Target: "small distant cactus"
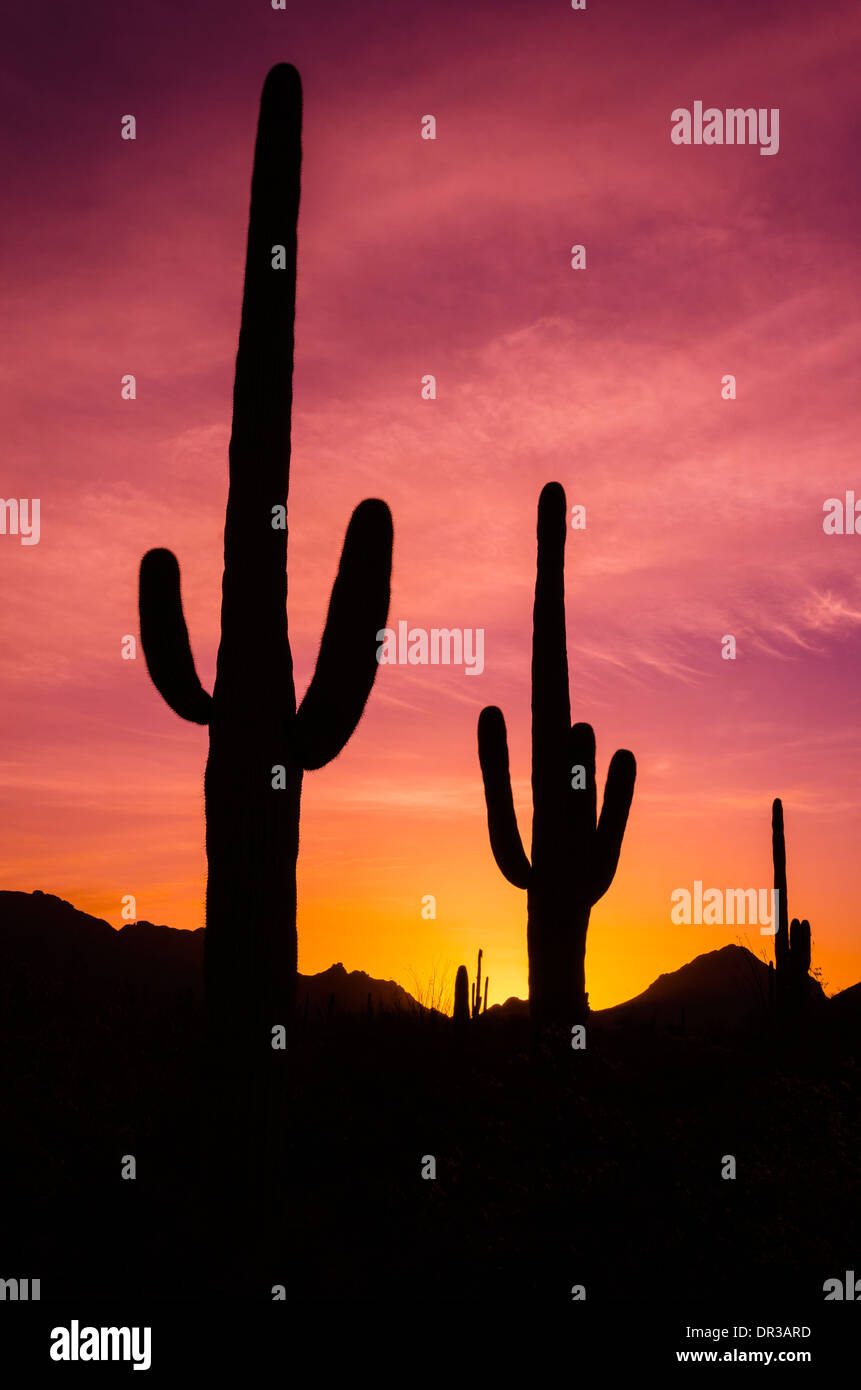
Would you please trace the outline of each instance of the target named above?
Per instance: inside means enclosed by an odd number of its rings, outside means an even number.
[[[799,1021],[805,1010],[807,1001],[808,979],[811,961],[811,930],[809,921],[794,919],[789,924],[788,905],[785,836],[782,801],[775,798],[772,809],[772,835],[774,886],[778,896],[778,923],[775,935],[775,968],[774,972],[776,1003],[778,1021],[784,1025]]]
[[[481,982],[481,964],[484,951],[479,947],[477,965],[477,977],[471,988],[471,1015],[473,1019],[477,1018],[482,1011]],[[486,977],[484,992],[484,1012],[487,1008],[487,994],[489,979]]]
[[[454,1012],[453,1016],[455,1024],[459,1026],[465,1025],[469,1019],[469,988],[468,973],[465,965],[460,965],[456,973],[454,995]]]
[[[571,724],[564,595],[564,551],[567,533],[567,503],[562,485],[549,482],[542,491],[538,504],[537,559],[532,652],[532,773],[533,813],[531,862],[524,850],[514,810],[505,722],[500,708],[485,707],[478,720],[478,749],[484,785],[491,848],[501,872],[513,885],[527,891],[530,1013],[537,1025],[584,1023],[588,1007],[584,968],[587,930],[592,906],[607,892],[615,874],[634,790],[636,763],[631,751],[617,751],[609,764],[600,818],[597,813],[594,731],[587,723]],[[580,767],[584,785],[574,787],[571,768]]]

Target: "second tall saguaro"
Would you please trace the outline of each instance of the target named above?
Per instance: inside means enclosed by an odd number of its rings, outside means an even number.
[[[583,1021],[587,1010],[585,983],[585,947],[591,908],[608,890],[616,870],[634,789],[636,762],[628,750],[616,751],[609,765],[600,819],[597,815],[595,735],[590,724],[571,724],[564,595],[564,553],[567,530],[567,503],[561,484],[547,483],[539,498],[537,531],[537,568],[533,623],[532,684],[532,771],[533,817],[531,862],[524,852],[513,803],[505,722],[498,707],[485,707],[478,720],[478,746],[485,791],[491,847],[500,870],[512,884],[527,891],[527,929],[530,1014],[539,1026],[554,1023],[566,1027]]]

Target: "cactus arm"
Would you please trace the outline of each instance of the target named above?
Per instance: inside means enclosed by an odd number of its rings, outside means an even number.
[[[567,522],[567,504],[562,486],[556,482],[545,485],[539,497],[537,529],[537,570],[533,613],[532,708],[533,861],[536,840],[555,844],[558,840],[559,829],[569,809],[570,776],[564,762],[571,727],[564,594],[564,556]]]
[[[508,749],[504,716],[497,707],[486,707],[480,714],[478,724],[478,750],[484,786],[490,843],[495,860],[503,875],[517,888],[528,889],[531,870],[518,829],[510,778]]]
[[[260,701],[260,687],[274,685],[292,717],[295,711],[292,664],[287,636],[287,529],[273,526],[273,506],[286,506],[289,476],[295,307],[297,227],[300,188],[302,95],[298,72],[284,63],[269,71],[262,93],[254,159],[241,319],[234,383],[232,428],[229,452],[229,489],[225,524],[220,643],[215,696],[222,709],[255,719]],[[284,269],[273,267],[273,246],[284,246]]]
[[[809,973],[811,961],[811,931],[809,921],[793,919],[790,929],[790,952],[793,968],[801,979]]]
[[[772,809],[772,837],[774,880],[774,887],[778,894],[778,925],[775,937],[775,962],[779,971],[788,962],[790,950],[785,839],[782,801],[775,798]]]
[[[146,553],[141,562],[139,580],[139,605],[141,640],[149,673],[160,694],[175,713],[188,721],[203,725],[210,723],[212,701],[210,695],[204,690],[197,675],[182,607],[179,565],[172,551],[154,548]]]
[[[346,535],[314,675],[296,716],[295,732],[299,757],[304,770],[318,769],[333,760],[342,750],[360,720],[377,673],[378,632],[385,627],[388,616],[393,536],[392,520],[388,505],[377,499],[366,499],[354,511]]]
[[[602,808],[595,835],[595,851],[590,896],[592,904],[598,901],[607,891],[615,875],[633,796],[636,774],[636,760],[630,750],[618,750],[611,760],[606,778]]]

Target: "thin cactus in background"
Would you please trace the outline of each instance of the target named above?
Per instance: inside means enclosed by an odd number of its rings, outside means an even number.
[[[471,987],[471,1015],[473,1019],[477,1018],[482,1011],[481,996],[481,967],[483,951],[480,947],[478,951],[477,970],[477,976]],[[485,983],[484,1007],[486,1011],[487,993],[487,986],[488,982],[486,978]]]
[[[775,938],[775,968],[774,972],[777,1019],[783,1025],[798,1022],[805,1011],[807,1001],[808,979],[811,961],[811,930],[809,921],[796,919],[789,922],[785,838],[782,801],[775,798],[772,809],[772,839],[774,878],[774,886],[777,896],[778,922]]]

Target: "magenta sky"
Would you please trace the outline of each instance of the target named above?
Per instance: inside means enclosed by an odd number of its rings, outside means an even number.
[[[485,702],[505,709],[525,840],[528,836],[529,652],[536,496],[551,477],[587,508],[588,530],[568,538],[569,646],[575,716],[595,723],[601,771],[617,745],[634,749],[640,772],[617,881],[594,914],[587,965],[593,1004],[610,1004],[738,932],[669,925],[669,893],[698,879],[720,887],[770,884],[770,798],[785,799],[792,909],[812,919],[815,958],[832,990],[861,978],[857,885],[861,811],[861,536],[824,536],[823,500],[858,490],[857,70],[861,15],[856,4],[730,4],[544,3],[326,4],[106,4],[89,5],[20,7],[6,19],[2,76],[5,161],[2,496],[41,498],[39,546],[0,536],[1,887],[53,891],[119,925],[121,895],[135,893],[139,916],[187,927],[202,924],[204,733],[180,722],[159,700],[140,660],[120,661],[121,636],[135,632],[139,556],[154,544],[176,550],[199,672],[211,688],[217,640],[226,457],[253,139],[260,85],[273,62],[295,62],[306,87],[289,576],[291,633],[300,691],[309,679],[345,525],[363,495],[385,496],[395,516],[394,621],[486,629],[484,676],[434,668],[383,668],[361,729],[334,767],[306,779],[300,861],[300,969],[319,970],[335,960],[413,985],[485,950],[493,1000],[525,991],[525,899],[501,879],[489,852],[475,748],[475,718]],[[708,105],[780,108],[780,152],[671,145],[669,113],[700,98]],[[569,269],[571,244],[587,245],[587,271]],[[422,374],[438,376],[438,400],[419,399]],[[138,400],[119,399],[123,373],[136,374]],[[438,119],[436,143],[418,138],[424,113]],[[723,634],[736,635],[738,660],[719,659]],[[123,114],[136,115],[137,141],[119,139]],[[723,374],[737,376],[738,400],[721,400]],[[420,898],[437,896],[437,920],[420,919]]]

